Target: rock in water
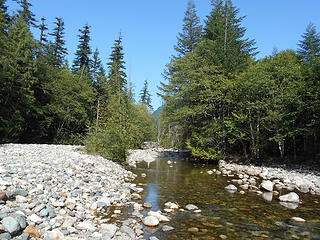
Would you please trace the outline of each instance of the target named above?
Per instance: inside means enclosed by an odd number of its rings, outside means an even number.
[[[299,196],[294,192],[290,192],[290,193],[280,196],[279,199],[280,201],[287,202],[299,203]]]
[[[267,201],[271,202],[273,198],[273,193],[271,192],[266,192],[262,194],[263,199],[265,199]]]
[[[21,231],[21,227],[17,219],[16,218],[9,216],[11,217],[6,217],[2,220],[2,224],[5,230],[12,235],[16,235]]]
[[[144,218],[143,221],[144,225],[152,227],[158,226],[159,225],[159,221],[157,217],[153,216],[148,216]]]
[[[192,210],[197,210],[198,208],[198,207],[192,204],[189,204],[185,206],[186,209],[191,211]]]
[[[163,231],[166,232],[174,230],[174,228],[170,226],[166,225],[165,224],[162,228]]]
[[[267,191],[272,192],[273,190],[274,183],[269,180],[266,180],[262,181],[262,182],[260,186],[260,188]]]
[[[292,217],[291,220],[298,222],[306,222],[306,220],[302,218],[298,217]]]
[[[227,186],[226,185],[225,190],[230,191],[237,191],[237,187],[234,185],[231,184]]]

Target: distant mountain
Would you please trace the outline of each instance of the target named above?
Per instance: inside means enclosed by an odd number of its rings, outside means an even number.
[[[151,114],[154,116],[160,116],[160,115],[163,110],[163,106],[161,106]]]

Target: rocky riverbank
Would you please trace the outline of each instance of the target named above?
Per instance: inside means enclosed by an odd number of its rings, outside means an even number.
[[[86,239],[105,240],[112,239],[117,240],[142,238],[142,226],[132,219],[116,224],[112,223],[112,219],[121,215],[123,206],[134,205],[131,199],[139,198],[138,192],[144,190],[129,182],[135,178],[134,174],[126,170],[122,166],[98,156],[83,154],[83,147],[77,146],[51,145],[33,145],[7,144],[0,146],[0,230],[0,239],[43,239],[47,240],[70,239]]]
[[[299,203],[299,194],[308,193],[315,195],[320,195],[320,176],[316,173],[311,173],[301,172],[294,170],[290,170],[274,167],[264,167],[248,165],[242,165],[226,162],[221,160],[219,163],[219,170],[214,170],[218,174],[222,174],[233,178],[232,182],[238,186],[243,194],[245,190],[257,192],[259,194],[263,194],[266,200],[271,200],[274,195],[280,195],[286,193],[290,193],[290,195],[286,194],[279,197],[279,200],[284,202]],[[239,188],[233,185],[229,185],[226,189],[235,191]],[[292,204],[288,206],[294,207]]]

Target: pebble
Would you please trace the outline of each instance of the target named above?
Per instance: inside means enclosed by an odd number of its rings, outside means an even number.
[[[166,232],[174,230],[175,229],[171,226],[165,225],[162,227],[162,231]]]
[[[143,224],[147,226],[154,227],[159,225],[159,221],[157,217],[153,216],[148,216],[143,219]]]
[[[192,228],[188,228],[188,231],[193,233],[198,232],[199,232],[199,228],[195,227],[190,227]]]
[[[237,187],[234,185],[231,184],[227,186],[226,185],[225,190],[230,191],[237,191]]]
[[[190,210],[195,210],[200,209],[196,206],[197,205],[189,204],[185,206],[185,209],[192,211]]]

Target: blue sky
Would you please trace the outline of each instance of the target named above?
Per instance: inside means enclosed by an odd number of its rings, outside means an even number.
[[[63,17],[66,25],[66,42],[70,54],[68,58],[71,62],[78,43],[78,29],[87,23],[91,26],[92,49],[99,48],[104,65],[106,64],[114,41],[121,30],[124,37],[124,48],[127,71],[138,95],[143,85],[144,80],[148,79],[155,109],[161,105],[161,99],[156,96],[157,87],[163,79],[161,74],[170,57],[174,53],[173,46],[176,42],[176,37],[182,26],[182,21],[188,0],[66,0],[29,0],[33,5],[32,10],[38,18],[45,17],[51,30],[56,17]],[[297,48],[297,44],[308,23],[313,22],[320,31],[320,0],[233,0],[234,4],[240,9],[240,15],[246,17],[242,24],[247,28],[247,37],[256,40],[259,53],[258,58],[271,54],[274,48],[280,50]],[[210,0],[194,0],[198,10],[198,14],[203,21],[211,10]],[[12,11],[18,7],[12,0],[8,0],[7,3]]]

